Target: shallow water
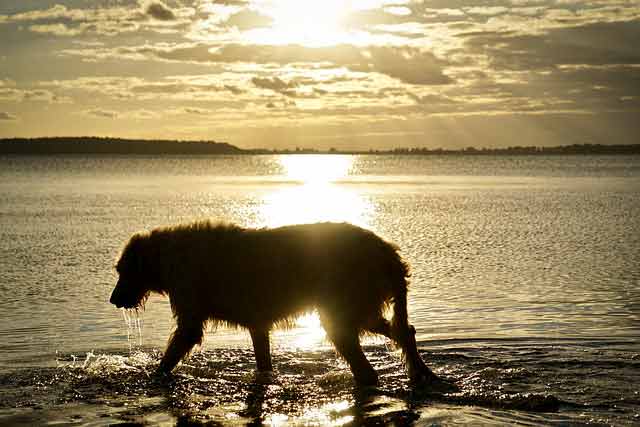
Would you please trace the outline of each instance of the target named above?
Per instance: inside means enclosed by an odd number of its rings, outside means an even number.
[[[152,374],[161,354],[155,348],[139,348],[130,352],[88,353],[82,356],[58,355],[55,367],[20,369],[0,375],[0,384],[4,390],[0,415],[7,424],[24,423],[64,422],[91,425],[125,421],[172,424],[181,421],[200,423],[211,421],[239,424],[251,422],[334,425],[370,423],[465,424],[469,423],[534,425],[543,424],[630,424],[637,420],[639,397],[636,385],[640,379],[640,356],[634,352],[635,343],[617,340],[591,342],[576,340],[515,340],[420,342],[423,356],[439,374],[457,382],[461,388],[459,393],[435,394],[428,389],[409,386],[398,356],[382,345],[366,346],[367,355],[380,375],[380,387],[365,389],[354,388],[349,371],[329,348],[302,351],[280,350],[275,351],[275,374],[255,374],[252,352],[246,348],[212,349],[194,353],[171,378],[159,379]]]
[[[375,156],[350,157],[276,156],[216,157],[59,157],[0,157],[0,422],[9,424],[58,423],[100,425],[126,421],[170,425],[181,422],[355,424],[365,423],[468,424],[633,424],[640,421],[640,397],[635,384],[640,383],[640,227],[637,216],[640,206],[640,157],[575,156],[551,157],[409,157]],[[384,340],[367,338],[367,355],[381,375],[380,388],[356,390],[346,367],[334,354],[313,317],[302,319],[296,329],[274,333],[274,377],[256,376],[247,333],[233,330],[208,331],[204,347],[179,368],[173,378],[161,381],[151,376],[172,327],[168,301],[152,296],[136,327],[107,301],[116,279],[112,266],[126,240],[135,231],[197,218],[218,218],[254,227],[323,220],[345,220],[366,226],[398,244],[413,270],[409,307],[423,356],[437,372],[458,382],[462,392],[443,396],[410,387],[398,356]]]

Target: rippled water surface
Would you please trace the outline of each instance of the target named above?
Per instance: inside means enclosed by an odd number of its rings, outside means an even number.
[[[640,304],[640,158],[631,156],[489,157],[298,156],[188,157],[0,157],[0,424],[66,423],[79,425],[133,422],[170,425],[183,422],[325,424],[516,424],[533,425],[602,424],[631,425],[640,422]],[[221,219],[252,227],[327,220],[350,221],[369,228],[398,244],[413,270],[409,308],[423,357],[437,372],[457,382],[460,393],[436,394],[409,385],[399,356],[383,338],[365,338],[367,355],[381,375],[381,387],[364,390],[355,388],[346,365],[333,353],[313,315],[299,320],[297,328],[273,333],[274,376],[256,375],[248,333],[232,330],[208,331],[203,347],[178,368],[173,378],[160,380],[151,375],[173,326],[167,300],[152,296],[143,313],[124,315],[107,301],[116,279],[113,263],[131,233],[161,225],[204,218]]]

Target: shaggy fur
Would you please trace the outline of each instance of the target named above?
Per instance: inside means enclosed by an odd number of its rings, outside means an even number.
[[[363,384],[376,384],[377,376],[360,347],[359,336],[364,332],[373,332],[389,337],[401,346],[411,380],[432,382],[437,378],[422,361],[416,348],[415,329],[408,323],[406,303],[408,268],[399,255],[397,247],[366,230],[346,223],[324,223],[288,226],[271,229],[248,229],[229,224],[204,222],[155,229],[151,232],[134,235],[127,244],[117,264],[119,279],[110,300],[118,307],[132,308],[140,306],[151,292],[168,295],[177,325],[159,367],[160,372],[168,373],[203,337],[203,330],[207,322],[222,322],[247,328],[252,338],[258,370],[272,370],[269,346],[269,332],[275,325],[291,321],[301,314],[316,309],[329,338],[348,363],[357,382]],[[395,310],[390,322],[382,314],[390,304]]]

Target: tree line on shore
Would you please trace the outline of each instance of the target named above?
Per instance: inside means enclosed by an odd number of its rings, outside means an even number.
[[[592,154],[640,154],[640,144],[611,145],[597,144],[577,144],[547,147],[539,146],[515,146],[496,148],[481,148],[469,147],[461,149],[416,147],[412,148],[396,148],[385,150],[342,150],[334,148],[327,150],[321,150],[310,148],[278,149],[243,149],[224,142],[206,141],[152,140],[91,137],[46,137],[44,138],[14,138],[0,139],[0,154],[21,154],[38,155],[61,154],[114,154],[121,155],[138,154],[155,155],[159,154],[180,155],[243,154],[375,154],[408,155],[519,155]]]
[[[145,154],[149,155],[160,154],[190,154],[194,155],[205,154],[240,154],[244,151],[230,144],[211,141],[148,140],[93,137],[46,137],[44,138],[22,138],[0,139],[0,154],[136,154]]]

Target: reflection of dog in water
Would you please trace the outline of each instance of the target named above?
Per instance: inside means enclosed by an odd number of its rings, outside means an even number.
[[[326,223],[287,226],[273,229],[246,229],[234,225],[205,222],[156,229],[151,232],[134,235],[127,244],[117,264],[119,279],[110,301],[118,307],[132,308],[141,305],[151,292],[168,295],[177,325],[159,367],[160,372],[169,373],[194,345],[202,343],[204,326],[211,321],[248,328],[252,339],[258,371],[272,370],[268,332],[275,326],[290,323],[299,315],[317,309],[323,326],[338,352],[348,363],[357,382],[365,385],[377,383],[377,375],[365,356],[359,342],[360,334],[370,332],[381,334],[394,340],[402,349],[410,378],[415,381],[437,382],[437,378],[422,361],[416,348],[415,329],[407,321],[407,286],[408,268],[399,255],[396,247],[367,230],[348,224]],[[388,305],[393,305],[393,317],[390,322],[382,316]]]

